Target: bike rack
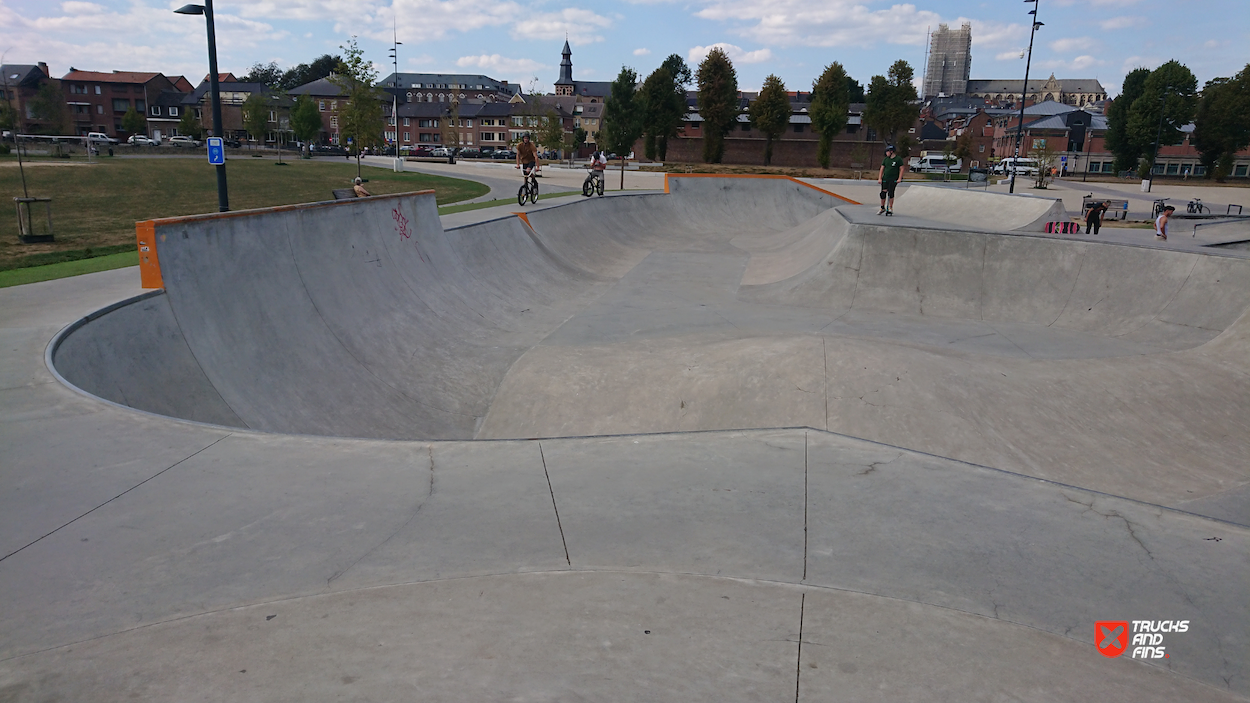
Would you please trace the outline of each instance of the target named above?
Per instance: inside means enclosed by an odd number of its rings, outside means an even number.
[[[1231,207],[1238,207],[1238,214],[1241,215],[1242,213],[1242,206],[1235,204],[1229,204],[1225,214],[1231,214]]]

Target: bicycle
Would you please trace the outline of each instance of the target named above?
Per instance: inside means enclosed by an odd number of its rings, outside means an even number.
[[[1151,218],[1156,218],[1161,215],[1166,205],[1167,198],[1155,199],[1154,201]]]
[[[1208,213],[1212,212],[1209,207],[1204,205],[1200,198],[1195,198],[1187,204],[1187,213],[1192,214],[1203,214],[1204,210]]]
[[[537,202],[539,191],[538,183],[534,174],[535,168],[523,168],[523,175],[524,181],[518,191],[517,197],[519,205],[524,206],[527,199],[532,204]]]
[[[589,197],[596,193],[601,196],[604,194],[604,172],[601,170],[590,169],[583,184],[582,193],[584,197]]]

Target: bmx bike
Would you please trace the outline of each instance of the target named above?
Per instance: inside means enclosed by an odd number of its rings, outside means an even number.
[[[532,204],[537,202],[539,191],[538,183],[534,174],[535,168],[523,168],[523,175],[524,181],[518,191],[517,197],[519,205],[524,206],[527,200]]]
[[[1187,204],[1186,209],[1187,213],[1192,214],[1197,214],[1210,213],[1211,211],[1209,207],[1204,205],[1200,198],[1195,198]]]
[[[582,195],[587,198],[596,193],[601,197],[604,193],[604,172],[601,170],[590,169],[582,187]]]

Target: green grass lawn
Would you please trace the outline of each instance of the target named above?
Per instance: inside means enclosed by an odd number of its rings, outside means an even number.
[[[138,251],[123,252],[51,264],[0,271],[0,288],[62,278],[138,265]]]
[[[30,196],[51,197],[55,242],[46,244],[19,244],[15,211],[0,216],[0,271],[50,263],[44,255],[91,251],[92,255],[110,252],[109,247],[134,247],[135,221],[218,211],[215,170],[202,158],[104,158],[92,165],[81,161],[59,161],[59,165],[31,164],[25,170]],[[288,166],[278,166],[273,159],[234,158],[227,163],[230,205],[235,210],[333,199],[331,189],[348,187],[357,170],[354,161],[331,162],[290,160]],[[432,189],[440,206],[484,195],[490,189],[472,181],[414,173],[400,173],[374,168],[362,168],[362,175],[370,181],[366,186],[373,195]],[[22,185],[15,158],[0,159],[0,195],[6,203],[22,195]]]

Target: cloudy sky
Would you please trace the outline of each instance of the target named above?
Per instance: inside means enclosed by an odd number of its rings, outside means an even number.
[[[777,73],[790,89],[808,89],[827,63],[839,60],[863,85],[901,57],[922,76],[927,29],[970,22],[973,28],[972,78],[1023,78],[1030,5],[1018,0],[918,0],[908,3],[862,0],[569,0],[217,0],[216,5],[219,68],[241,75],[255,62],[275,61],[284,68],[334,52],[354,34],[384,76],[391,70],[388,54],[393,31],[398,33],[400,70],[480,73],[550,92],[566,35],[573,49],[575,79],[611,80],[625,64],[645,76],[669,54],[678,53],[694,66],[711,46],[721,45],[734,60],[742,89],[757,89],[767,74]],[[1234,74],[1250,60],[1250,0],[1040,0],[1039,20],[1045,24],[1035,41],[1033,75],[1099,79],[1113,96],[1127,71],[1176,58],[1190,67],[1201,81]],[[55,77],[70,70],[134,70],[186,75],[195,82],[208,72],[203,18],[172,14],[183,1],[129,0],[73,1],[0,0],[0,48],[6,63],[48,62]]]

